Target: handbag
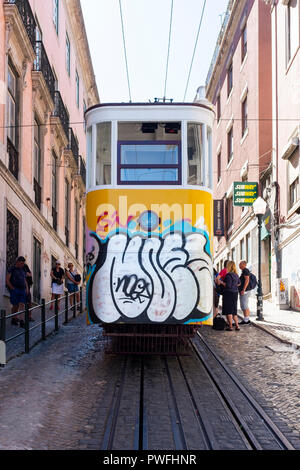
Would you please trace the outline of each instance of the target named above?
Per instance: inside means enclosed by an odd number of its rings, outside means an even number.
[[[60,285],[64,282],[60,279],[57,279],[53,282],[56,283],[58,285]]]
[[[215,330],[223,331],[224,330],[226,326],[226,322],[225,320],[219,312],[213,320],[213,324],[212,328]]]
[[[81,282],[81,275],[80,274],[76,274],[74,277],[74,280],[77,282]]]
[[[216,290],[217,294],[222,295],[223,295],[224,291],[224,287],[221,283],[220,285],[216,285]]]

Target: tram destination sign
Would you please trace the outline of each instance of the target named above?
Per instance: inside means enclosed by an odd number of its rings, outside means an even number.
[[[234,186],[233,203],[234,206],[252,206],[255,201],[258,197],[258,183],[256,182],[234,182]]]

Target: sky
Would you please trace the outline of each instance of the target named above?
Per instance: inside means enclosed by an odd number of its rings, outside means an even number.
[[[168,71],[166,85],[166,98],[179,102],[189,102],[193,101],[198,87],[204,84],[213,55],[221,25],[221,21],[227,8],[228,0],[207,0],[190,77],[188,78],[203,7],[205,0],[173,0],[173,9]],[[164,96],[172,0],[121,0],[130,89],[132,102],[147,102]],[[123,42],[121,17],[119,0],[81,0],[81,4],[101,103],[129,101],[129,91]]]

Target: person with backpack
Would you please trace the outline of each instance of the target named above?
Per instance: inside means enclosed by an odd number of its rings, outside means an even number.
[[[71,263],[68,263],[68,270],[65,270],[66,278],[66,286],[68,291],[70,295],[70,304],[71,306],[74,304],[75,294],[76,296],[76,304],[78,305],[80,301],[80,295],[78,287],[81,281],[81,277],[77,272],[77,271],[74,267],[73,263],[69,262]]]
[[[238,325],[251,325],[250,319],[249,298],[251,294],[251,290],[255,287],[254,282],[255,284],[256,279],[254,275],[252,275],[247,267],[247,262],[244,260],[242,260],[239,265],[242,272],[240,278],[240,282],[241,282],[239,290],[240,292],[240,305],[243,312],[244,318]]]

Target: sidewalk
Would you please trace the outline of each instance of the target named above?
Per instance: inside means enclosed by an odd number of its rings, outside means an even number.
[[[300,349],[300,312],[291,310],[279,310],[278,306],[273,302],[266,299],[263,303],[263,313],[264,321],[258,321],[256,312],[257,306],[257,297],[251,296],[249,304],[251,313],[250,316],[251,323],[260,328],[263,329],[285,343],[293,345],[296,348]],[[239,316],[242,316],[242,313],[239,309]]]

